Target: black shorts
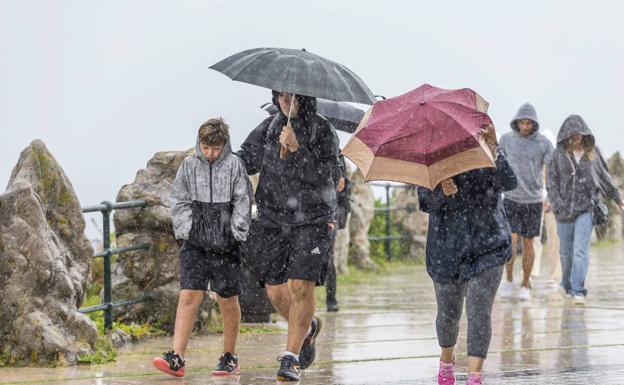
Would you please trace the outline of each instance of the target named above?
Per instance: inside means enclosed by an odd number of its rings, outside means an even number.
[[[504,206],[511,229],[512,233],[518,234],[522,237],[527,238],[533,238],[539,236],[541,228],[543,204],[541,203],[532,203],[524,204],[505,199],[504,202]]]
[[[241,294],[241,273],[240,258],[237,250],[226,254],[217,254],[209,252],[186,241],[180,250],[180,289],[197,290],[207,291],[210,283],[210,290],[215,292],[220,296],[224,298],[229,298]]]
[[[328,265],[329,251],[331,244],[331,231],[327,224],[319,224],[276,228],[263,226],[260,222],[254,221],[251,226],[247,240],[244,245],[246,258],[246,262],[250,267],[261,286],[267,285],[277,285],[285,283],[290,279],[313,281],[318,286],[324,285]]]

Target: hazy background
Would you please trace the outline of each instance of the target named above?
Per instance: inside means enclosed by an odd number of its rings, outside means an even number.
[[[207,67],[223,58],[244,49],[266,46],[303,48],[347,65],[369,85],[373,92],[390,97],[406,92],[425,82],[445,88],[472,87],[490,102],[490,113],[500,134],[509,130],[509,122],[520,105],[528,100],[536,106],[542,126],[556,132],[567,115],[574,113],[584,116],[606,156],[623,149],[619,126],[624,119],[624,74],[624,28],[621,21],[624,5],[616,1],[416,1],[252,1],[56,1],[0,0],[0,186],[3,192],[21,150],[36,138],[42,139],[66,171],[83,205],[114,199],[121,185],[132,182],[136,173],[158,150],[184,150],[194,143],[197,127],[209,117],[222,116],[231,125],[233,146],[236,150],[248,133],[267,115],[258,107],[270,99],[270,91],[255,86],[234,82]],[[341,135],[342,145],[349,137]]]

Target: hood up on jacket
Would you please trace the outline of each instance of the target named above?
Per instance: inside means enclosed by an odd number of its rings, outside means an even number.
[[[540,127],[536,111],[533,105],[529,103],[525,103],[525,104],[521,106],[517,112],[515,117],[511,120],[510,125],[512,130],[519,133],[519,130],[517,124],[518,121],[524,119],[528,119],[534,122],[534,129],[531,135],[533,135],[538,132]]]

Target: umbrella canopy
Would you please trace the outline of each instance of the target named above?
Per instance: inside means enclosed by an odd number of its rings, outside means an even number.
[[[228,57],[209,67],[224,74],[234,80],[256,85],[278,91],[338,101],[356,102],[370,105],[375,102],[375,98],[370,90],[360,78],[345,66],[304,50],[277,48],[257,48],[240,52]]]
[[[353,133],[364,116],[364,111],[349,104],[342,102],[335,102],[323,99],[317,99],[317,113],[322,116],[328,119],[333,126],[338,130],[349,133]],[[266,103],[260,107],[264,109],[272,115],[278,112],[278,107],[271,103]]]
[[[483,126],[492,123],[486,112],[488,103],[475,92],[469,89],[445,90],[426,84],[405,94],[378,102],[366,113],[358,128],[342,152],[358,166],[366,180],[389,180],[413,184],[433,189],[440,181],[469,170],[486,167],[494,167],[493,157],[480,134]]]

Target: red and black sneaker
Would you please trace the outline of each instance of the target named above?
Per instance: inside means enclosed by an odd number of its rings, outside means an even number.
[[[183,377],[185,372],[185,362],[180,355],[171,350],[163,354],[163,357],[157,357],[153,359],[153,364],[155,368],[163,372],[172,376],[179,377]]]
[[[227,352],[222,354],[216,367],[213,370],[211,374],[221,376],[228,375],[232,375],[239,374],[240,370],[240,366],[238,356]]]

